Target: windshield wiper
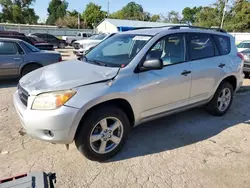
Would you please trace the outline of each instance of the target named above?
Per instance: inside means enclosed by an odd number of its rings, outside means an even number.
[[[100,66],[108,66],[108,65],[104,63],[97,60],[88,60],[87,62],[93,63]]]

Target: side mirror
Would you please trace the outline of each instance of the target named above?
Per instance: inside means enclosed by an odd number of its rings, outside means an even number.
[[[148,61],[147,59],[144,63],[143,62],[142,69],[147,70],[159,70],[163,69],[164,66],[163,63],[162,59],[150,59]]]

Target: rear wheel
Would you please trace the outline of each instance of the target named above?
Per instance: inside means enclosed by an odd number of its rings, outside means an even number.
[[[227,82],[223,82],[219,87],[216,92],[214,96],[210,102],[209,103],[208,102],[207,109],[212,115],[217,116],[223,116],[229,109],[232,103],[233,99],[233,94],[234,92],[233,87],[231,84]]]
[[[79,125],[81,126],[76,135],[75,142],[76,146],[80,152],[90,160],[100,161],[104,161],[110,158],[115,155],[120,151],[126,140],[129,132],[130,126],[129,121],[125,113],[119,108],[115,106],[108,106],[102,107],[96,109],[90,113],[88,117]]]
[[[29,64],[31,65],[26,65],[23,69],[21,73],[21,75],[22,77],[31,72],[41,67],[43,67],[37,64]]]

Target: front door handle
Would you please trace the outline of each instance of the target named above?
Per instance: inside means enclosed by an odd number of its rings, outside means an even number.
[[[20,61],[22,59],[20,58],[14,58],[14,61]]]
[[[225,64],[221,63],[218,67],[223,68],[225,67]]]
[[[181,74],[181,75],[188,76],[186,75],[191,74],[191,71],[184,70]]]

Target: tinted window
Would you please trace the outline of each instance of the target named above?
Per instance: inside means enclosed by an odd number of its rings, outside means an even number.
[[[15,43],[11,42],[0,42],[0,55],[13,55],[17,54],[17,49]]]
[[[216,41],[217,41],[218,46],[217,44],[218,48],[219,46],[220,55],[225,55],[230,53],[231,49],[230,38],[225,36],[214,36]]]
[[[34,46],[26,42],[23,42],[23,43],[30,51],[35,52],[40,52],[40,50]]]
[[[213,38],[212,40],[211,36],[204,34],[192,34],[190,35],[189,48],[190,56],[191,60],[195,60],[200,59],[207,58],[215,56],[215,48]]]
[[[84,33],[83,32],[82,37],[87,37],[87,35],[88,34]]]
[[[146,59],[162,59],[165,66],[168,65],[183,62],[185,61],[185,56],[184,39],[183,35],[177,34],[175,35],[170,35],[166,37],[165,37],[155,44],[152,48],[148,53],[146,57]]]

